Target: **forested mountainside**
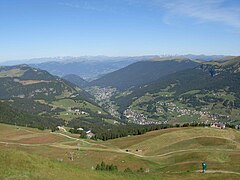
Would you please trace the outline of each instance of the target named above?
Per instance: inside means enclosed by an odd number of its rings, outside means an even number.
[[[1,80],[0,89],[0,99],[7,99],[17,97],[22,98],[26,97],[27,98],[34,98],[32,99],[41,98],[54,99],[58,96],[62,95],[64,93],[70,95],[78,94],[82,90],[76,89],[69,83],[55,76],[50,75],[47,71],[43,71],[35,68],[31,68],[26,65],[18,65],[20,66],[4,67],[0,67],[0,82]]]
[[[131,87],[142,85],[152,82],[160,78],[161,77],[183,70],[195,67],[199,65],[199,62],[193,61],[189,59],[184,58],[178,59],[173,59],[169,60],[169,59],[156,58],[151,60],[146,61],[142,61],[134,63],[126,67],[111,73],[107,74],[104,76],[98,79],[91,82],[90,81],[90,86],[111,87],[116,88],[119,90],[125,90]]]
[[[46,124],[46,120],[41,120],[42,117],[53,121],[73,127],[81,126],[90,129],[94,129],[102,139],[108,136],[119,137],[120,131],[124,124],[131,126],[130,131],[142,129],[130,123],[145,125],[150,124],[167,124],[203,122],[214,122],[218,121],[231,123],[235,124],[239,124],[240,94],[240,58],[236,57],[231,59],[225,59],[207,62],[194,61],[187,59],[161,60],[157,59],[150,61],[144,61],[133,64],[135,71],[140,73],[142,77],[142,81],[130,86],[127,81],[122,87],[117,88],[101,85],[104,87],[88,87],[87,89],[92,95],[72,83],[50,74],[46,71],[24,65],[14,66],[9,67],[5,66],[0,68],[0,99],[6,104],[7,112],[17,112],[17,117],[22,117],[22,113],[27,117],[31,117],[40,123],[26,122],[19,118],[18,122],[14,116],[8,123],[18,123],[32,126],[34,125],[48,127],[56,124],[54,123]],[[141,68],[146,67],[146,79],[137,67]],[[123,75],[126,79],[126,68],[123,68]],[[151,72],[153,76],[152,80],[147,80],[150,76]],[[158,80],[153,80],[155,77],[158,72]],[[105,133],[106,126],[109,129]],[[121,85],[120,80],[116,81]],[[150,72],[151,67],[154,69]],[[77,76],[76,80],[80,80]],[[105,135],[101,135],[103,131]]]
[[[101,120],[113,118],[93,101],[92,96],[82,89],[71,83],[56,76],[52,75],[46,71],[24,65],[19,65],[17,66],[4,66],[0,67],[0,100],[10,106],[14,112],[20,112],[32,119],[40,119],[34,115],[45,117],[52,117],[47,119],[49,120],[54,119],[61,119],[67,122],[75,118],[80,118],[84,120],[96,118]],[[21,113],[16,115],[17,118],[6,118],[4,122],[8,121],[10,123],[18,123],[22,124],[24,122]],[[46,121],[39,120],[39,124],[37,126],[41,125],[46,127]],[[30,120],[26,120],[27,124]],[[26,115],[27,112],[30,115]]]
[[[4,102],[0,102],[0,121],[1,123],[12,124],[19,126],[36,127],[40,129],[49,128],[49,129],[53,129],[57,126],[60,125],[64,125],[64,121],[60,119],[51,117],[49,116],[42,116],[35,114],[31,114],[24,111],[18,110],[20,109],[12,108],[8,103]]]
[[[85,80],[79,76],[74,74],[69,74],[62,77],[62,78],[74,84],[79,87],[86,87],[88,85],[88,81]]]
[[[236,57],[232,59],[203,63],[194,68],[181,71],[165,76],[156,81],[140,86],[134,88],[127,92],[118,94],[112,97],[112,101],[116,103],[119,108],[118,110],[127,118],[131,121],[138,123],[142,121],[157,121],[176,123],[198,121],[216,121],[239,122],[240,102],[240,57]]]

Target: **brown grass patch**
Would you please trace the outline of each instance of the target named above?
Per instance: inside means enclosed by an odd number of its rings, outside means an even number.
[[[47,83],[52,81],[40,80],[22,80],[18,82],[21,83],[23,85],[27,85],[41,83]]]
[[[66,138],[50,134],[45,134],[47,135],[42,135],[30,138],[23,139],[17,142],[20,142],[18,143],[34,144],[42,144],[51,143],[58,142],[66,140]]]

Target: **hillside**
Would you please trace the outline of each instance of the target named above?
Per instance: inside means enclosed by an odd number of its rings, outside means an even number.
[[[69,74],[62,77],[62,78],[76,85],[77,86],[82,88],[88,85],[88,82],[79,76],[74,74]]]
[[[31,115],[49,116],[50,117],[61,119],[68,121],[77,118],[88,119],[92,119],[97,117],[102,119],[103,118],[111,119],[111,116],[103,110],[93,101],[91,96],[87,92],[73,84],[56,76],[52,75],[46,71],[35,68],[30,67],[26,65],[19,65],[17,66],[4,66],[0,67],[0,99],[8,104],[13,110],[22,111]],[[14,124],[15,123],[20,123],[21,119],[14,119],[17,121],[8,121]]]
[[[40,70],[41,69],[32,68],[26,65],[21,65],[17,66],[8,66],[0,68],[0,82],[1,80],[0,89],[0,99],[8,99],[16,97],[21,98],[42,98],[53,99],[57,97],[55,96],[60,96],[64,93],[66,97],[70,97],[72,95],[76,95],[82,91],[79,89],[75,89],[75,87],[66,81],[50,74],[46,71]]]
[[[52,129],[50,128],[54,128],[59,125],[64,125],[64,121],[63,120],[48,116],[42,116],[34,114],[27,113],[27,112],[12,108],[8,103],[6,103],[0,102],[0,123],[13,124],[22,126],[35,127],[42,129],[47,128]]]
[[[238,130],[228,129],[224,130],[212,128],[177,128],[154,131],[144,135],[122,138],[105,142],[78,139],[68,133],[64,134],[60,132],[51,133],[47,131],[41,131],[36,129],[0,124],[0,179],[78,179],[80,178],[89,179],[159,179],[159,177],[166,179],[239,179],[240,158],[240,134]],[[96,165],[102,161],[108,164],[115,164],[119,170],[114,172],[102,170],[102,171],[95,170]],[[201,169],[201,164],[204,160],[208,165],[206,174],[200,173]],[[127,167],[133,172],[124,172]],[[144,172],[137,172],[142,167]]]
[[[112,98],[114,102],[116,102],[119,107],[120,112],[125,112],[125,116],[141,116],[143,120],[167,122],[176,123],[199,121],[203,122],[208,121],[212,122],[217,121],[229,122],[238,124],[240,121],[239,117],[240,91],[239,83],[240,85],[240,61],[239,57],[223,61],[207,62],[202,64],[195,68],[189,69],[171,74],[151,83],[147,84],[143,87],[135,87],[130,93]],[[136,122],[138,121],[135,117]]]
[[[229,169],[232,165],[238,173],[239,166],[236,159],[239,153],[239,144],[240,136],[239,132],[230,129],[226,130],[217,129],[213,128],[180,128],[178,129],[170,129],[151,132],[141,136],[135,137],[123,138],[109,141],[110,143],[122,149],[127,149],[130,154],[137,154],[141,157],[145,157],[151,160],[159,163],[159,168],[162,171],[190,171],[196,169],[201,161],[205,161],[209,163],[209,169]]]
[[[183,70],[196,67],[200,63],[186,59],[162,59],[157,57],[147,61],[142,61],[134,63],[126,67],[116,71],[108,74],[98,79],[91,82],[90,81],[90,86],[95,86],[106,87],[110,86],[119,90],[125,90],[131,87],[142,85],[152,82],[160,78],[161,77]]]

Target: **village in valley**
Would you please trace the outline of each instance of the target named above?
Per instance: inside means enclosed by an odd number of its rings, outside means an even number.
[[[152,115],[148,112],[148,108],[145,106],[141,106],[141,109],[134,107],[136,106],[131,106],[124,110],[123,115],[129,123],[140,124],[138,125],[161,124],[168,124],[171,119],[176,119],[180,122],[187,123],[193,123],[197,121],[202,122],[207,124],[211,124],[212,127],[220,127],[224,129],[226,125],[226,122],[231,122],[231,117],[228,115],[217,113],[211,113],[207,107],[203,107],[197,110],[197,109],[189,107],[179,106],[179,103],[159,101],[152,105],[155,109],[152,113],[156,116],[160,116],[158,117],[164,116],[164,119],[158,120],[151,118]],[[116,88],[108,87],[103,88],[95,86],[96,87],[92,87],[87,91],[93,94],[98,104],[111,114],[111,115],[115,117],[120,118],[120,114],[117,110],[118,106],[110,99],[115,96],[119,96],[119,92]],[[171,97],[168,95],[162,95],[167,98]],[[125,92],[120,94],[120,95],[124,95]],[[238,128],[238,125],[235,126]]]
[[[215,113],[213,114],[206,110],[206,107],[204,110],[200,110],[200,111],[190,108],[185,108],[177,106],[175,103],[171,102],[156,102],[157,105],[155,115],[173,114],[177,116],[174,118],[179,118],[183,117],[183,118],[187,116],[191,118],[193,120],[188,121],[188,123],[193,123],[197,121],[202,122],[206,124],[211,124],[211,127],[217,127],[215,128],[225,129],[226,125],[226,120],[228,121],[230,120],[230,116],[228,115],[224,115]],[[138,124],[142,125],[153,124],[167,124],[169,123],[169,119],[167,119],[163,121],[154,121],[150,118],[149,118],[147,114],[148,114],[144,109],[138,110],[133,110],[132,108],[128,108],[128,109],[124,111],[124,117],[126,117],[128,121],[129,122]],[[236,129],[238,129],[240,125],[236,125]],[[225,121],[222,121],[222,119],[225,119]]]
[[[106,110],[113,116],[119,118],[120,118],[120,114],[119,113],[116,109],[116,106],[114,102],[112,100],[111,102],[111,97],[117,93],[117,88],[107,87],[102,88],[100,87],[95,86],[88,89],[86,90],[89,92],[93,95],[97,103]]]

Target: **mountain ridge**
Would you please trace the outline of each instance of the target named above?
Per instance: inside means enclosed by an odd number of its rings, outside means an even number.
[[[126,67],[116,71],[108,74],[100,78],[89,83],[90,86],[105,86],[105,87],[109,86],[120,89],[121,90],[127,89],[133,86],[145,84],[153,81],[156,80],[161,77],[184,69],[196,67],[199,63],[191,60],[189,59],[180,59],[182,60],[176,59],[161,59],[161,61],[157,61],[154,59],[150,60],[137,62],[130,65]]]
[[[85,80],[79,76],[74,74],[69,74],[62,77],[62,78],[78,86],[78,87],[82,87],[80,88],[87,86],[89,82]]]

